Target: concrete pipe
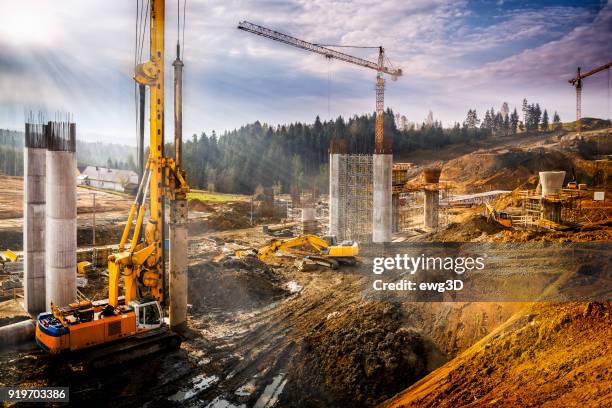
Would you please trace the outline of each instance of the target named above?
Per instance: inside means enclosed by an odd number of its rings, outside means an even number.
[[[33,320],[26,320],[21,322],[16,323],[0,327],[0,352],[8,351],[8,350],[20,348],[30,348],[34,345],[35,337],[35,328]]]

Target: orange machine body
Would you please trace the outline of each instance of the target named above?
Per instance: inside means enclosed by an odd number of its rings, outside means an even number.
[[[53,312],[38,314],[36,325],[36,340],[40,347],[53,354],[69,350],[74,351],[122,339],[133,335],[142,330],[137,328],[136,313],[133,308],[124,305],[114,308],[109,308],[107,303],[92,304],[91,302],[84,302],[77,304],[72,304],[65,308],[54,308]]]

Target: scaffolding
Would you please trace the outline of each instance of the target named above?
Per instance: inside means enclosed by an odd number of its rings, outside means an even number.
[[[354,240],[358,242],[371,242],[372,236],[372,207],[373,197],[372,193],[373,173],[373,155],[353,155],[341,154],[338,176],[340,219],[338,220],[339,240]]]

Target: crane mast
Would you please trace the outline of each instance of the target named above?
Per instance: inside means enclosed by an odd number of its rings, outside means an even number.
[[[378,61],[374,62],[331,49],[324,46],[308,42],[274,30],[246,21],[241,21],[236,28],[308,51],[320,54],[330,59],[336,59],[377,71],[376,86],[376,114],[375,137],[375,151],[382,154],[384,150],[383,142],[384,138],[384,94],[385,80],[382,74],[388,74],[395,80],[402,75],[402,69],[395,69],[385,66],[385,53],[383,47],[378,47],[379,51]]]
[[[576,77],[567,81],[572,85],[576,87],[576,124],[577,134],[580,135],[581,131],[581,104],[582,84],[582,80],[603,70],[608,69],[612,66],[612,61],[606,64],[596,68],[584,74],[581,74],[581,69],[579,66],[577,69]]]

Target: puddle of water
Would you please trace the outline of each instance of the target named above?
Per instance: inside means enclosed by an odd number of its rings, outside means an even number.
[[[269,408],[274,406],[278,402],[278,398],[287,382],[284,378],[284,374],[282,373],[273,378],[272,384],[268,384],[254,406],[254,408]]]
[[[208,404],[205,408],[246,408],[246,405],[243,404],[239,405],[232,404],[232,403],[219,397],[216,397],[215,399]]]
[[[291,294],[292,293],[298,293],[302,290],[302,286],[300,285],[295,281],[289,281],[286,285]]]
[[[209,377],[205,377],[205,375],[198,375],[193,380],[193,385],[191,389],[181,390],[176,393],[167,399],[174,401],[184,401],[189,399],[203,391],[208,388],[212,385],[219,381],[219,377],[216,375]]]

